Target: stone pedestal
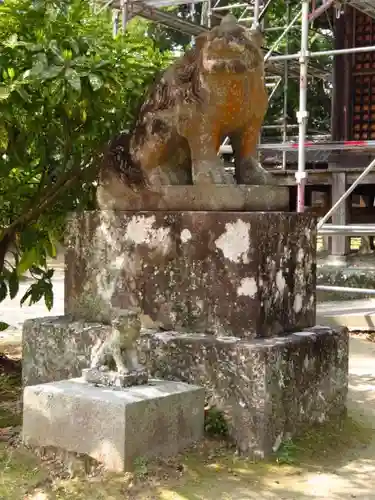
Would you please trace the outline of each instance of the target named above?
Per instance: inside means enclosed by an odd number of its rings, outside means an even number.
[[[26,386],[79,376],[88,367],[92,348],[108,334],[103,323],[107,322],[112,308],[140,310],[144,330],[138,343],[140,361],[154,377],[191,383],[204,387],[206,398],[225,412],[231,435],[241,452],[253,457],[265,457],[288,435],[298,434],[308,425],[345,413],[348,366],[348,331],[315,327],[316,249],[316,220],[312,215],[281,212],[252,212],[243,210],[278,210],[286,201],[284,188],[269,185],[254,192],[255,187],[223,186],[170,186],[121,202],[124,211],[110,210],[72,215],[68,225],[65,284],[66,290],[65,317],[25,321],[23,336],[23,381]],[[113,202],[118,209],[121,199],[119,195]]]
[[[231,435],[240,450],[248,455],[260,457],[270,453],[274,445],[288,435],[296,435],[313,422],[322,422],[331,417],[342,415],[345,411],[348,379],[348,333],[346,329],[334,330],[324,327],[314,327],[287,336],[268,339],[240,339],[232,336],[222,337],[207,334],[143,331],[139,344],[140,361],[145,364],[151,375],[157,378],[178,380],[191,383],[204,387],[207,400],[224,411]],[[104,327],[99,324],[74,321],[70,317],[48,318],[25,321],[23,340],[23,379],[25,386],[80,376],[83,368],[88,368],[91,350]],[[47,383],[45,387],[55,387]]]
[[[122,212],[102,211],[72,216],[68,229],[65,285],[66,313],[90,321],[103,321],[108,315],[109,305],[126,309],[140,308],[144,326],[234,336],[244,338],[269,337],[315,325],[315,291],[316,237],[315,218],[309,215],[278,212],[219,212],[215,211],[187,212],[176,211]]]
[[[317,326],[285,337],[248,340],[231,337],[216,338],[210,335],[184,334],[169,332],[147,334],[143,336],[140,347],[146,358],[146,365],[153,376],[184,381],[200,385],[206,389],[206,398],[224,412],[231,435],[241,453],[254,458],[262,458],[268,455],[288,436],[298,435],[310,425],[345,415],[348,386],[348,331],[344,329],[336,330]]]
[[[160,456],[173,456],[202,437],[204,428],[204,389],[180,382],[154,381],[147,385],[124,389],[113,389],[94,387],[86,383],[81,378],[26,387],[24,391],[23,408],[23,441],[28,445],[36,447],[52,447],[89,456],[104,464],[107,469],[120,472],[133,469],[136,458],[148,458]]]

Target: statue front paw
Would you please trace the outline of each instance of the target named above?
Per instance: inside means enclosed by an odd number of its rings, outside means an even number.
[[[117,372],[121,375],[126,375],[130,372],[129,371],[125,366],[119,366],[121,367],[117,367]]]
[[[101,365],[93,367],[97,369],[101,372],[107,372],[109,371],[109,367],[106,365]]]
[[[254,157],[242,159],[236,175],[238,184],[253,185],[264,185],[277,184],[277,181],[275,177],[264,169],[258,161]]]

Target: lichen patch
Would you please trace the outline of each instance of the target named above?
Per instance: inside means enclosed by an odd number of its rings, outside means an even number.
[[[182,230],[180,235],[182,244],[183,243],[186,243],[191,240],[192,236],[191,232],[189,231],[190,230],[186,228]]]
[[[154,227],[156,220],[154,215],[146,217],[142,215],[132,217],[127,226],[125,234],[125,238],[129,241],[137,245],[143,244],[153,249],[159,249],[163,254],[167,253],[171,245],[170,227]]]
[[[247,296],[251,298],[255,297],[258,291],[258,287],[256,281],[253,277],[246,277],[241,280],[241,284],[240,285],[237,289],[237,295],[240,296]]]
[[[249,261],[248,253],[250,248],[250,239],[249,235],[250,225],[239,218],[235,223],[226,223],[225,230],[215,242],[216,247],[221,250],[225,258],[235,263],[248,263]]]

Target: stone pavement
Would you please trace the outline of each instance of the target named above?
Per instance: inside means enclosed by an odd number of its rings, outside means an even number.
[[[375,299],[364,299],[362,300],[353,300],[333,302],[326,302],[318,304],[317,317],[317,323],[333,327],[341,326],[345,326],[352,330],[375,331]]]

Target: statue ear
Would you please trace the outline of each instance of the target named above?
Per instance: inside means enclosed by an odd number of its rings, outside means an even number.
[[[194,45],[199,52],[203,47],[207,40],[207,33],[202,33],[196,37],[195,40]]]
[[[249,30],[247,35],[250,40],[254,43],[260,48],[263,46],[265,40],[264,39],[264,35],[260,28],[259,27],[257,28]]]

